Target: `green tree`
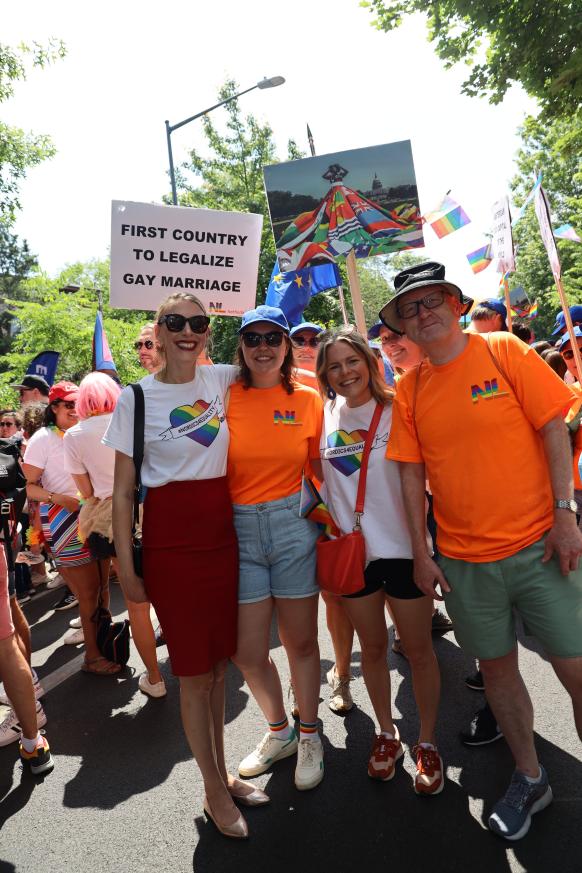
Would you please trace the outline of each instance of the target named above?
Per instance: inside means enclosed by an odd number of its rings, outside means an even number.
[[[10,405],[18,402],[14,392],[7,386],[17,378],[21,378],[33,357],[43,350],[52,349],[59,351],[61,355],[56,379],[70,379],[77,382],[91,369],[92,353],[92,340],[97,309],[96,287],[104,290],[103,318],[105,330],[120,379],[125,383],[141,378],[145,374],[139,365],[133,345],[141,325],[151,317],[151,313],[113,309],[108,304],[109,261],[93,261],[86,264],[78,263],[70,265],[54,279],[39,271],[21,284],[24,299],[12,301],[11,307],[20,327],[14,338],[11,351],[3,357],[7,372],[0,373],[0,406]],[[58,289],[68,285],[80,285],[82,290],[74,294],[66,294]]]
[[[523,203],[533,184],[534,177],[538,170],[542,170],[544,187],[551,205],[554,226],[569,222],[580,232],[582,228],[582,171],[578,160],[582,149],[582,110],[567,118],[554,119],[550,124],[532,117],[527,118],[521,130],[522,144],[516,157],[518,170],[511,184],[514,201],[519,205]],[[538,301],[539,315],[533,325],[537,336],[548,335],[554,322],[556,311],[560,305],[532,203],[514,229],[514,239],[517,251],[516,272],[511,278],[511,285],[522,285],[530,298]],[[563,286],[570,303],[582,302],[582,245],[565,240],[556,240],[561,262]]]
[[[55,149],[49,137],[41,135],[29,133],[0,121],[0,222],[8,226],[12,224],[20,207],[19,196],[19,187],[28,170],[54,155]],[[52,40],[45,46],[35,43],[28,45],[22,44],[16,49],[0,43],[0,102],[6,101],[13,95],[15,86],[18,81],[26,79],[29,69],[37,67],[42,68],[66,54],[63,42]]]
[[[37,265],[36,257],[31,253],[26,242],[20,240],[14,235],[0,221],[0,371],[6,369],[6,362],[4,356],[10,348],[12,340],[13,314],[10,308],[10,301],[22,296],[21,286],[23,281]]]
[[[535,0],[423,0],[365,0],[361,4],[375,14],[374,24],[379,30],[390,31],[398,27],[405,17],[419,12],[427,15],[428,39],[434,43],[436,52],[447,68],[461,61],[472,69],[461,90],[469,96],[488,96],[491,103],[500,103],[513,81],[517,82],[550,113],[565,115],[579,107],[582,97],[582,15],[579,5],[568,0],[553,0],[547,4]]]

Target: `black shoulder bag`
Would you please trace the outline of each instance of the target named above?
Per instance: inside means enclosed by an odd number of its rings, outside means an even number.
[[[9,572],[14,572],[14,560],[15,542],[18,522],[26,501],[26,480],[20,464],[21,456],[19,442],[6,439],[0,439],[0,528],[6,552],[7,563]]]
[[[135,404],[133,438],[133,458],[135,469],[135,482],[132,531],[132,546],[134,570],[138,577],[143,578],[143,558],[141,530],[139,524],[139,511],[141,491],[141,470],[144,454],[145,430],[145,403],[143,390],[140,384],[131,384],[130,386],[134,394]]]

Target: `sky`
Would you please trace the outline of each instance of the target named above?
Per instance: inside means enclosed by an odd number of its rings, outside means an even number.
[[[284,158],[289,137],[307,152],[306,123],[310,125],[318,154],[411,139],[422,212],[435,210],[448,190],[463,206],[473,223],[440,241],[427,229],[425,254],[446,264],[448,277],[477,299],[498,295],[499,277],[491,267],[474,277],[465,256],[484,242],[482,235],[490,229],[492,203],[507,191],[519,142],[517,127],[536,108],[519,87],[512,88],[501,105],[494,107],[483,99],[463,97],[459,92],[467,67],[446,71],[429,44],[422,16],[417,16],[389,35],[372,28],[372,15],[355,0],[294,0],[293,5],[276,0],[223,0],[217,5],[199,2],[134,0],[88,6],[67,0],[23,0],[2,17],[2,42],[10,44],[59,37],[67,44],[67,57],[44,71],[33,71],[1,109],[4,122],[51,136],[57,149],[56,157],[31,170],[22,188],[22,210],[14,230],[28,242],[44,270],[55,276],[66,264],[108,256],[112,199],[159,203],[169,188],[164,119],[173,124],[214,104],[219,86],[232,76],[244,90],[264,77],[285,76],[286,84],[270,90],[255,90],[241,98],[241,108],[272,126],[280,158]],[[185,160],[191,147],[207,154],[200,121],[191,123],[172,134],[175,164]],[[225,110],[215,110],[213,120],[220,128]]]

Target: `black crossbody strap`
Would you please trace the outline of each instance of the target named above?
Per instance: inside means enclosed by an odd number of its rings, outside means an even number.
[[[141,471],[144,455],[145,429],[145,402],[143,388],[138,384],[131,384],[130,386],[134,394],[135,405],[134,416],[133,441],[133,458],[135,469],[134,517],[134,527],[139,524],[139,500],[141,485]]]

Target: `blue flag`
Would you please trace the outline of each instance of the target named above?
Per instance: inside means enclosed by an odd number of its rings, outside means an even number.
[[[99,310],[97,313],[94,331],[92,349],[92,369],[100,371],[107,370],[116,371],[116,367],[114,362],[112,356],[103,324],[103,319],[102,314]]]
[[[293,272],[282,273],[279,269],[277,261],[275,262],[265,301],[267,305],[279,307],[284,313],[290,325],[294,326],[302,321],[303,311],[308,305],[312,296],[323,291],[341,286],[341,277],[337,266],[333,263],[316,266]]]
[[[35,357],[30,363],[25,375],[38,375],[45,379],[49,386],[53,385],[60,356],[60,353],[55,351],[44,351]]]

